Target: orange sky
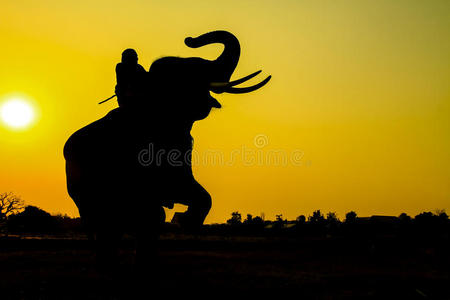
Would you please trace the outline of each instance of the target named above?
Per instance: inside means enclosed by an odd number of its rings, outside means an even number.
[[[62,147],[72,132],[101,117],[117,105],[113,102],[98,106],[97,102],[113,94],[115,79],[114,68],[123,49],[132,47],[138,50],[141,63],[147,70],[153,60],[166,55],[199,56],[213,60],[220,52],[222,47],[213,45],[200,49],[188,49],[183,42],[185,36],[195,36],[211,30],[224,29],[233,32],[241,41],[242,55],[233,79],[263,68],[263,75],[272,74],[272,81],[260,91],[244,95],[218,95],[223,108],[212,112],[208,119],[198,122],[192,131],[199,160],[194,168],[195,176],[213,196],[213,206],[206,223],[224,222],[233,211],[258,215],[264,213],[267,219],[274,219],[277,213],[291,220],[301,214],[308,215],[314,210],[335,211],[341,219],[350,209],[362,216],[377,214],[399,215],[402,211],[414,215],[422,211],[450,208],[450,75],[450,1],[369,1],[360,0],[326,1],[221,1],[94,1],[18,0],[3,2],[0,14],[0,103],[14,97],[29,99],[39,115],[32,127],[18,131],[0,123],[0,192],[11,191],[21,196],[28,204],[36,205],[50,212],[77,215],[77,210],[66,191]]]

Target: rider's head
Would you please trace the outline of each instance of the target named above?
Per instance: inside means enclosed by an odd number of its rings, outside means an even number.
[[[135,50],[130,48],[125,50],[122,53],[122,63],[133,64],[137,64],[138,60],[138,56]]]

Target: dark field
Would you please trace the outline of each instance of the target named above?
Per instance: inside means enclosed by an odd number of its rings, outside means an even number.
[[[82,238],[44,238],[38,239],[0,238],[0,299],[142,299],[170,297],[175,294],[192,293],[196,295],[236,295],[235,291],[248,291],[256,293],[275,291],[277,295],[294,292],[291,297],[307,299],[340,299],[344,298],[365,299],[450,299],[449,255],[448,238],[442,240],[418,241],[414,239],[402,239],[390,237],[364,238],[261,237],[232,237],[207,235],[193,236],[178,234],[165,234],[160,239],[159,259],[160,271],[147,270],[138,276],[134,268],[134,249],[132,240],[125,240],[121,248],[120,265],[116,272],[109,271],[101,272],[97,270],[90,242]]]

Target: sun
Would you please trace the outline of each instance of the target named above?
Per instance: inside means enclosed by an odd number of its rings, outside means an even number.
[[[35,111],[31,103],[23,99],[18,98],[14,98],[6,101],[1,105],[0,110],[0,117],[3,122],[8,126],[14,129],[24,129],[29,127],[33,122],[35,118]]]

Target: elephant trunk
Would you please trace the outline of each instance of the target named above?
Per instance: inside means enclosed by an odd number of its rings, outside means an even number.
[[[211,78],[211,82],[228,82],[230,79],[238,63],[240,55],[240,45],[238,39],[232,34],[226,31],[214,31],[199,36],[195,38],[189,37],[185,39],[185,43],[188,47],[195,48],[201,47],[213,43],[220,43],[224,44],[224,49],[221,55],[216,60],[212,62]]]

